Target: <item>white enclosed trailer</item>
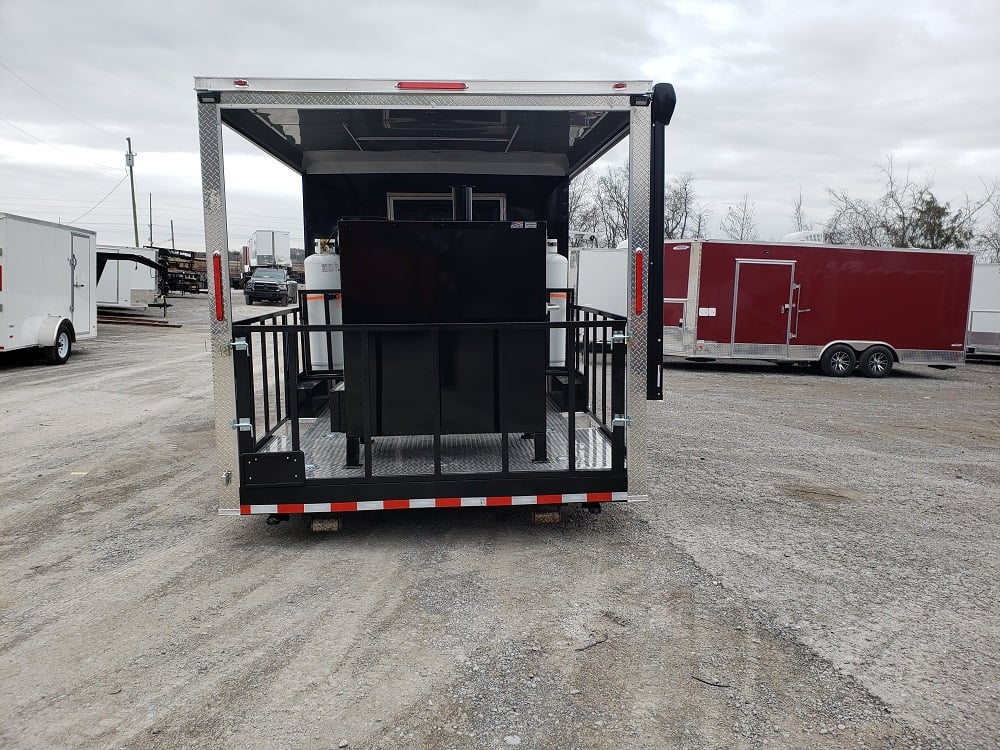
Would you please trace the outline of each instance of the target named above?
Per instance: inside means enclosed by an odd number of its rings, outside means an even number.
[[[285,231],[263,230],[258,230],[254,232],[253,245],[253,255],[250,266],[282,266],[287,267],[291,265],[290,242],[290,233]]]
[[[158,262],[158,251],[154,248],[141,248],[99,245],[98,250],[108,261],[100,271],[97,286],[97,306],[106,308],[142,310],[155,302],[157,291],[157,270],[152,266]],[[141,263],[133,256],[140,256],[148,261],[148,265]]]
[[[967,342],[967,353],[973,356],[1000,356],[1000,263],[976,263],[973,272]]]
[[[4,213],[0,214],[0,352],[37,347],[43,349],[49,363],[62,364],[69,358],[74,341],[96,337],[96,235],[93,231]]]

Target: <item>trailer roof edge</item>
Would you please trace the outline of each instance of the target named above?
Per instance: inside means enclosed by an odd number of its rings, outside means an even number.
[[[412,78],[400,79],[341,79],[213,76],[195,76],[194,87],[198,92],[217,91],[223,92],[240,91],[303,93],[349,93],[448,94],[458,96],[470,94],[607,95],[630,96],[640,94],[652,94],[654,82],[647,80],[573,81],[569,80],[507,81],[474,79],[418,80]]]

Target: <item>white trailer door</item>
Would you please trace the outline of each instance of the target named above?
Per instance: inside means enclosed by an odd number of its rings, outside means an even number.
[[[96,290],[91,288],[93,254],[91,245],[92,239],[86,235],[72,234],[71,261],[71,313],[73,325],[78,335],[83,336],[89,333],[93,324],[91,299]]]

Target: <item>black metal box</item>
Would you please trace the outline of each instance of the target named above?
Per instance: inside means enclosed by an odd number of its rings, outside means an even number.
[[[360,435],[366,410],[373,435],[444,434],[545,431],[547,331],[517,329],[515,323],[545,322],[545,225],[525,228],[521,222],[416,222],[344,221],[339,224],[344,324],[396,326],[415,324],[444,326],[438,330],[397,330],[345,335],[346,420],[349,434]],[[482,330],[448,330],[448,324],[483,323]]]

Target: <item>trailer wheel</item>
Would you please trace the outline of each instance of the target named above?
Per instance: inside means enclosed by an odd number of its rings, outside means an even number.
[[[248,306],[253,304],[253,299],[250,295],[246,294],[245,297],[245,302]]]
[[[64,324],[59,327],[56,337],[55,342],[52,346],[45,349],[45,358],[49,364],[65,364],[70,355],[72,347],[72,338],[68,327]]]
[[[881,378],[887,376],[892,369],[894,360],[891,351],[885,346],[877,345],[868,348],[862,353],[859,364],[860,370],[865,377],[876,378]]]
[[[821,369],[825,375],[833,377],[844,377],[851,374],[857,365],[857,358],[853,349],[845,344],[835,344],[827,349],[823,354],[820,360]]]

